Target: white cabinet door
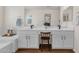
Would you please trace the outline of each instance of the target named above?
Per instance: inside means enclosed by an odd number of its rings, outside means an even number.
[[[64,42],[64,48],[68,48],[69,49],[73,48],[73,45],[74,33],[73,31],[63,31],[63,36],[64,34],[63,38]]]
[[[52,48],[63,48],[63,39],[61,31],[54,31],[52,37],[53,37],[52,42]]]
[[[19,35],[18,44],[18,48],[27,48],[28,36],[24,34],[26,33],[23,31],[19,31]]]
[[[29,38],[28,41],[28,48],[39,48],[39,42],[38,31],[36,31],[30,30],[32,31],[28,31]]]
[[[28,48],[39,48],[38,36],[36,35],[30,35],[28,42]]]
[[[74,34],[74,32],[72,31],[55,31],[53,32],[53,36],[52,36],[53,38],[52,42],[53,40],[52,47],[52,48],[56,48],[60,49],[58,48],[65,49],[72,49],[73,47]]]
[[[19,40],[19,44],[20,46],[18,47],[23,48],[27,48],[27,41],[26,36],[21,36]]]
[[[39,32],[35,31],[30,30],[32,31],[28,30],[27,30],[25,31],[19,31],[19,37],[18,42],[19,48],[39,48],[39,40],[38,33]]]

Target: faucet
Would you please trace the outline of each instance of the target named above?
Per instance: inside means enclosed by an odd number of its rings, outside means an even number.
[[[31,27],[32,30],[34,25],[29,26]]]
[[[59,21],[58,28],[61,29],[60,20]]]
[[[58,25],[58,28],[61,29],[61,25]]]

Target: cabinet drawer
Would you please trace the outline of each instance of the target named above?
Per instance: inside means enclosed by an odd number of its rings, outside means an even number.
[[[26,30],[22,31],[19,31],[18,34],[25,35],[29,35],[38,34],[38,32],[36,31],[28,30],[24,31]]]

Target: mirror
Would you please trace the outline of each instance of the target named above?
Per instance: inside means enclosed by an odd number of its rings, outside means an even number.
[[[27,16],[27,24],[32,24],[32,14],[31,16]]]
[[[22,20],[20,15],[18,18],[17,16],[16,25],[17,26],[22,26]]]
[[[50,26],[51,18],[51,14],[45,14],[44,17],[44,21],[45,19],[44,24],[46,26]]]
[[[73,17],[73,10],[72,6],[70,6],[63,11],[63,22],[68,22],[73,20],[72,17],[73,19],[72,15]]]

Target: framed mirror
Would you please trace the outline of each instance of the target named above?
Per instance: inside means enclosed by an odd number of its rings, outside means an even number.
[[[32,15],[28,16],[27,17],[27,24],[32,24]]]
[[[44,25],[46,26],[50,26],[51,24],[51,14],[45,14],[44,17]]]
[[[21,16],[18,16],[16,22],[16,26],[20,26],[18,27],[22,26],[22,20]]]

